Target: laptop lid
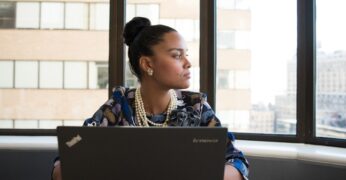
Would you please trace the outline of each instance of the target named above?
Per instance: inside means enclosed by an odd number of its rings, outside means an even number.
[[[222,180],[224,171],[227,128],[189,127],[144,128],[142,127],[70,127],[62,126],[57,128],[59,152],[60,156],[62,176],[64,180],[80,179],[87,180],[111,180],[115,179],[120,180],[135,180],[139,179],[150,180],[191,180],[195,179],[202,180]]]

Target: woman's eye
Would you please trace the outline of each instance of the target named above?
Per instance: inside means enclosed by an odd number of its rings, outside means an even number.
[[[176,59],[181,59],[182,57],[182,55],[174,55],[173,57]]]

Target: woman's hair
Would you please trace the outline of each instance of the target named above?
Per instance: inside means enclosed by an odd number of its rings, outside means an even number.
[[[152,25],[149,19],[142,17],[135,17],[125,25],[123,35],[125,44],[129,46],[128,53],[131,71],[141,81],[141,73],[139,64],[139,60],[142,55],[149,56],[155,55],[154,54],[152,47],[163,41],[163,37],[165,33],[172,32],[176,32],[176,30],[170,27],[163,25]]]

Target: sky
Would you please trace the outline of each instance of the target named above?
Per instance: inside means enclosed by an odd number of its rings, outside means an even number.
[[[297,30],[296,21],[296,1],[288,0],[263,0],[259,1],[252,1],[251,8],[252,25],[251,30],[252,41],[251,48],[252,57],[251,68],[251,96],[252,104],[262,103],[266,104],[270,103],[274,103],[275,96],[279,95],[283,95],[286,93],[287,85],[287,61],[292,59],[296,52],[296,28]]]
[[[260,0],[262,1],[253,0],[251,3],[251,14],[252,20],[251,35],[252,39],[251,50],[252,54],[251,81],[251,98],[253,104],[262,103],[266,104],[270,103],[274,103],[275,96],[286,94],[287,86],[287,61],[295,58],[297,43],[297,28],[296,1],[288,0]],[[316,0],[316,17],[317,24],[316,37],[319,44],[319,51],[330,52],[337,50],[346,50],[346,23],[343,23],[346,16],[346,1],[342,0]]]

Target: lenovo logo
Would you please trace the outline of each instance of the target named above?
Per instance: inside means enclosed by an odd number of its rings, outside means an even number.
[[[78,133],[77,136],[73,137],[71,140],[66,142],[66,145],[70,148],[76,144],[83,139],[81,137]]]
[[[192,142],[195,143],[217,143],[220,141],[217,139],[205,139],[197,138],[193,138]]]

